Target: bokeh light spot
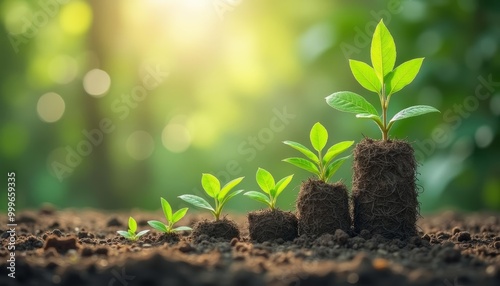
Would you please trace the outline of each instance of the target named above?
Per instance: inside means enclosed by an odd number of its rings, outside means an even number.
[[[423,33],[418,37],[417,42],[417,46],[423,56],[428,56],[433,55],[439,51],[442,46],[442,39],[441,35],[437,32],[433,30],[428,30]]]
[[[98,69],[93,69],[84,76],[83,83],[84,88],[87,93],[95,97],[100,97],[104,96],[109,89],[111,84],[111,80],[109,75],[105,71]]]
[[[7,31],[11,34],[17,35],[26,32],[26,24],[24,21],[25,17],[31,13],[29,6],[26,2],[22,1],[12,1],[8,2],[1,3],[3,4],[2,11],[4,23]]]
[[[497,116],[499,116],[500,114],[500,94],[496,94],[491,98],[490,103],[490,108],[493,114]]]
[[[69,34],[76,35],[80,35],[86,32],[90,26],[92,19],[92,11],[90,7],[86,2],[77,0],[78,1],[72,1],[68,3],[61,7],[60,15],[59,20],[62,30]]]
[[[164,129],[162,133],[162,142],[165,148],[174,153],[181,153],[188,149],[191,143],[191,136],[188,129],[184,125],[173,123],[169,123]]]
[[[126,148],[127,152],[133,159],[138,160],[144,160],[150,157],[153,152],[155,147],[153,138],[148,132],[139,130],[141,131],[136,131],[129,136],[126,142]]]
[[[37,112],[40,118],[44,121],[50,123],[58,121],[63,115],[65,110],[65,103],[62,97],[56,93],[51,92],[43,95],[39,98],[37,105]]]
[[[58,84],[66,84],[70,82],[76,78],[78,68],[76,60],[69,56],[65,55],[60,55],[53,58],[49,65],[48,69],[50,77]]]
[[[481,148],[485,148],[489,146],[493,140],[494,136],[494,134],[491,128],[492,127],[486,126],[488,125],[483,125],[477,129],[475,133],[475,137],[476,145]]]

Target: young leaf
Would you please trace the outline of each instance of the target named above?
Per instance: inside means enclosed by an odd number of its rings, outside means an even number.
[[[354,141],[344,141],[336,144],[329,148],[326,154],[324,155],[323,162],[324,165],[328,164],[331,160],[339,154],[343,152],[353,145]]]
[[[360,113],[366,113],[376,115],[378,116],[376,109],[365,99],[359,95],[352,92],[346,91],[342,91],[334,93],[326,98],[327,104],[336,109],[340,111],[359,114]]]
[[[219,201],[223,199],[229,192],[231,190],[237,185],[245,178],[243,177],[239,177],[227,183],[222,189],[218,195],[217,198]]]
[[[303,145],[299,143],[291,141],[284,141],[283,143],[290,146],[295,149],[297,150],[313,161],[315,163],[319,163],[319,159],[318,159],[317,155],[316,155],[306,147]]]
[[[390,121],[390,124],[396,121],[404,119],[421,115],[428,113],[435,112],[440,112],[440,111],[433,107],[424,105],[416,105],[418,106],[414,106],[404,109],[396,114]]]
[[[219,210],[222,210],[222,208],[230,199],[244,191],[242,190],[238,190],[231,193],[230,193],[224,198],[220,201],[219,206]]]
[[[168,222],[172,223],[172,209],[169,203],[163,198],[161,198],[161,203],[163,211],[164,214]]]
[[[326,176],[325,181],[328,181],[335,173],[340,167],[350,156],[347,156],[336,160],[329,165],[327,166],[326,171],[325,178]]]
[[[116,232],[118,233],[118,234],[128,239],[132,239],[132,237],[129,232],[120,230]]]
[[[185,231],[192,231],[192,228],[191,227],[183,226],[179,226],[181,227],[177,227],[173,229],[174,232]]]
[[[288,175],[290,176],[285,177],[282,179],[277,183],[276,182],[275,193],[270,195],[275,199],[283,192],[283,190],[286,188],[293,178],[293,175]]]
[[[264,194],[260,192],[254,191],[250,191],[243,194],[257,201],[264,203],[269,206],[271,206],[271,202],[269,198]]]
[[[275,181],[273,177],[267,170],[260,168],[258,168],[256,175],[256,179],[259,186],[265,193],[269,194],[272,189],[275,188]]]
[[[408,61],[400,65],[390,73],[386,76],[386,92],[389,96],[394,93],[395,93],[403,88],[407,85],[412,82],[418,73],[423,62],[424,58],[417,58]]]
[[[150,231],[151,230],[142,230],[144,231],[140,231],[140,232],[136,234],[136,238],[138,238],[144,235]]]
[[[384,78],[394,67],[396,59],[396,49],[393,37],[392,36],[382,20],[381,20],[375,29],[371,45],[371,59],[373,68],[382,85],[384,82]]]
[[[353,74],[358,83],[366,89],[374,92],[379,93],[381,89],[381,83],[374,70],[374,69],[367,64],[363,62],[354,60],[349,60],[350,67]]]
[[[318,122],[316,123],[315,123],[310,132],[310,140],[313,147],[316,151],[320,152],[325,146],[327,142],[328,138],[328,133],[326,129],[323,125]]]
[[[316,165],[310,161],[307,160],[302,158],[295,157],[293,158],[287,158],[282,161],[290,163],[298,167],[308,171],[314,174],[319,175],[319,171]]]
[[[214,208],[204,199],[198,196],[186,194],[187,195],[183,195],[179,196],[178,197],[186,202],[191,204],[197,207],[207,209],[213,212],[215,212]]]
[[[159,221],[155,220],[151,220],[147,222],[149,223],[148,224],[155,229],[162,232],[168,232],[168,230],[167,226],[163,223]]]
[[[188,210],[188,208],[182,208],[177,211],[172,215],[172,219],[170,221],[171,226],[183,218],[186,214]]]
[[[137,229],[137,224],[134,218],[130,217],[129,218],[128,222],[129,230],[133,233],[135,233]]]
[[[220,190],[220,183],[218,179],[214,176],[212,174],[208,174],[204,173],[203,175],[202,173],[202,186],[207,194],[211,197],[216,198]]]

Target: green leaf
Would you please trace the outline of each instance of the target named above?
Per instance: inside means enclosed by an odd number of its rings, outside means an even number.
[[[260,192],[254,191],[250,191],[243,194],[255,200],[263,203],[269,206],[271,206],[271,202],[269,198],[264,194]]]
[[[288,158],[283,160],[285,162],[287,162],[292,164],[298,167],[317,175],[319,175],[319,171],[317,166],[315,164],[308,160],[301,158],[296,157],[292,158]]]
[[[260,188],[267,194],[269,194],[271,190],[275,187],[275,181],[273,177],[267,170],[260,168],[258,168],[256,175],[256,180]]]
[[[129,218],[128,222],[129,230],[133,231],[131,232],[134,233],[135,233],[137,229],[137,224],[134,218],[130,217]]]
[[[161,203],[164,215],[168,222],[172,222],[172,209],[169,203],[163,198],[161,198]]]
[[[289,175],[289,176],[282,178],[276,185],[274,194],[271,194],[274,199],[275,200],[283,191],[286,188],[293,178],[293,175]]]
[[[372,41],[371,46],[371,59],[373,68],[382,85],[384,82],[384,77],[393,70],[396,59],[396,47],[392,36],[381,19],[374,32]]]
[[[214,176],[212,174],[208,174],[204,173],[203,175],[202,173],[202,186],[207,194],[212,198],[216,198],[218,194],[220,191],[220,183],[218,179]]]
[[[136,238],[138,238],[144,235],[150,231],[151,230],[142,230],[144,231],[140,231],[140,232],[136,234]]]
[[[155,229],[161,232],[168,232],[168,227],[163,223],[159,221],[155,220],[152,220],[148,221],[148,224]]]
[[[218,195],[217,198],[219,201],[224,199],[224,198],[229,192],[231,190],[237,185],[245,178],[243,177],[239,177],[227,183],[222,189]]]
[[[299,143],[291,141],[284,141],[283,143],[297,150],[316,163],[319,163],[319,160],[316,154],[315,154],[306,147],[303,145]]]
[[[390,121],[390,124],[396,121],[404,119],[421,115],[433,112],[440,112],[440,111],[433,107],[424,105],[416,105],[418,106],[413,106],[402,110],[395,115],[394,116]]]
[[[346,150],[354,144],[354,141],[344,141],[336,144],[329,148],[323,159],[323,164],[326,165],[335,157]]]
[[[219,207],[219,211],[221,211],[224,205],[231,199],[242,192],[244,191],[242,190],[238,190],[228,194],[221,202],[220,200]]]
[[[327,142],[328,138],[328,133],[326,129],[321,123],[317,122],[313,126],[310,132],[310,140],[313,147],[316,151],[320,152],[325,146]]]
[[[178,197],[186,202],[191,204],[199,208],[202,208],[207,209],[214,212],[215,211],[213,207],[204,199],[198,196],[186,194],[187,195],[183,195],[179,196]]]
[[[326,98],[327,104],[336,109],[340,111],[359,114],[360,113],[366,113],[375,115],[379,116],[376,110],[366,99],[355,93],[347,91],[342,91],[334,93]]]
[[[381,83],[374,70],[374,69],[367,64],[363,62],[354,60],[349,60],[350,67],[353,74],[358,83],[366,89],[374,92],[379,93],[381,89]]]
[[[181,220],[186,214],[188,210],[188,208],[184,208],[180,209],[174,213],[170,222],[171,224],[172,225]]]
[[[423,62],[424,58],[416,58],[418,59],[413,59],[406,62],[400,65],[390,73],[386,76],[386,94],[390,95],[400,90],[413,81],[418,73]]]
[[[350,156],[346,156],[346,157],[341,158],[332,162],[331,164],[326,167],[325,181],[328,181],[336,172],[340,167]]]
[[[173,229],[174,232],[187,231],[192,231],[192,228],[191,227],[183,226],[179,226],[181,227],[177,227]]]
[[[133,239],[133,235],[132,237],[129,232],[120,230],[121,231],[117,231],[118,234],[128,239]]]

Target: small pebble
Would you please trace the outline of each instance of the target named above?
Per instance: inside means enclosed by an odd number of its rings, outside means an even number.
[[[457,240],[460,242],[466,241],[470,241],[471,240],[471,236],[469,232],[464,231],[464,232],[459,233],[457,237]]]

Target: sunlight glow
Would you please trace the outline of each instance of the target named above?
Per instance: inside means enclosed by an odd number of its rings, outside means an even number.
[[[152,137],[148,132],[144,131],[136,131],[129,136],[126,142],[126,149],[129,156],[136,160],[144,160],[150,157],[154,150],[155,146],[154,141]]]
[[[92,11],[90,7],[86,2],[77,0],[78,1],[72,1],[68,3],[61,7],[60,16],[59,21],[62,28],[66,33],[74,35],[80,35],[86,32],[89,28],[92,22]]]

